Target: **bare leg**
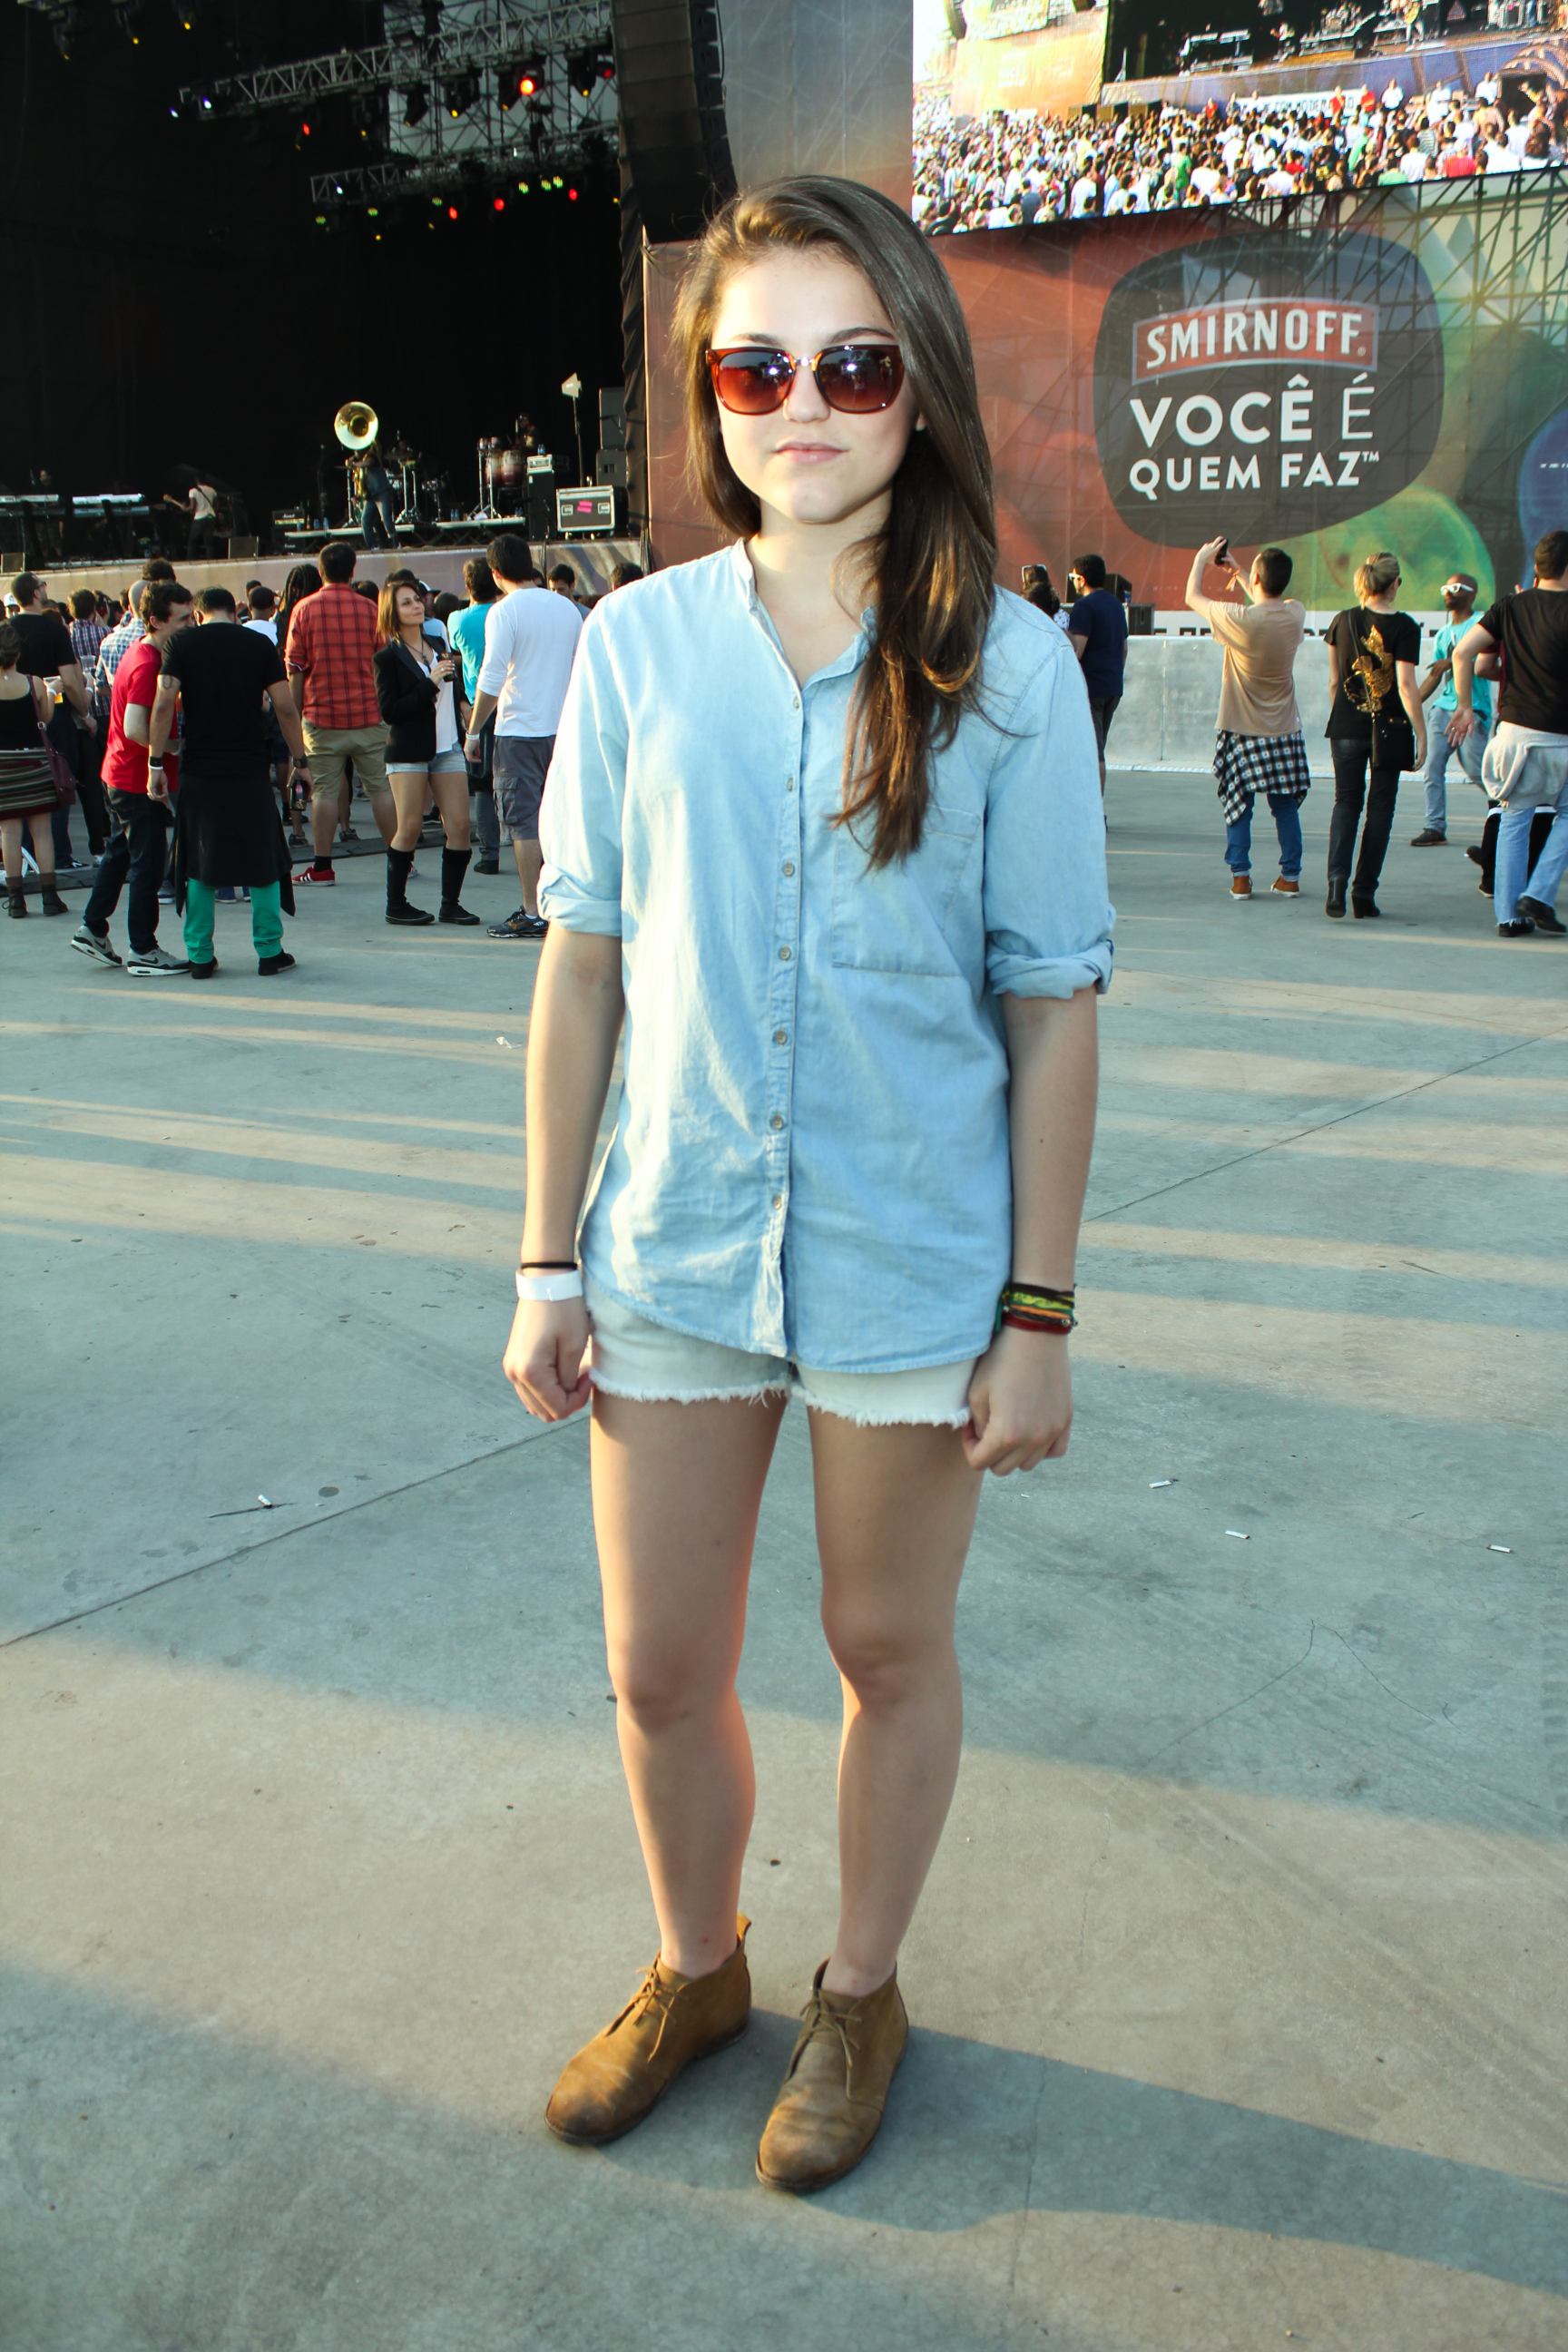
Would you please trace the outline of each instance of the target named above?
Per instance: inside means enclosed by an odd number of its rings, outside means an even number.
[[[342,782],[339,789],[337,809],[337,821],[340,833],[346,829],[351,822],[353,801],[353,782],[351,772],[345,769]]]
[[[47,816],[35,816],[28,821],[32,837],[32,855],[42,882],[53,882],[56,870],[52,829]],[[7,880],[20,887],[23,879],[22,847],[23,820],[19,817],[0,824],[0,850]]]
[[[314,793],[310,806],[310,824],[314,856],[317,862],[330,862],[335,845],[338,793],[334,790]]]
[[[743,1637],[748,1578],[763,1489],[784,1405],[782,1398],[761,1402],[642,1402],[595,1393],[591,1444],[593,1502],[603,1587],[609,1671],[617,1698],[617,1734],[668,1968],[687,1977],[708,1975],[733,1951],[741,1872],[755,1801],[752,1754],[734,1682]]]
[[[391,796],[395,807],[396,820],[395,835],[388,845],[404,852],[413,852],[418,846],[428,781],[426,771],[398,772],[390,778]]]
[[[385,845],[391,847],[394,842],[397,823],[395,801],[390,789],[367,792],[367,796],[374,822]]]
[[[447,846],[455,851],[468,850],[470,846],[469,825],[469,797],[466,773],[441,773],[433,780],[436,801],[444,828]]]
[[[838,1790],[841,1890],[838,1934],[823,1981],[827,1991],[857,1996],[877,1990],[890,1975],[943,1828],[957,1773],[962,1733],[962,1689],[953,1637],[956,1596],[978,1506],[981,1475],[970,1469],[954,1430],[909,1425],[866,1428],[823,1411],[811,1413],[818,1546],[823,1568],[823,1622],[843,1686],[844,1715]]]
[[[542,853],[538,840],[519,840],[514,838],[512,845],[525,911],[532,917],[538,915],[538,887],[542,867]]]

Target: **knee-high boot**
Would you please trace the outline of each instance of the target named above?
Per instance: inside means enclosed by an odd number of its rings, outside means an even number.
[[[444,848],[442,856],[441,901],[439,919],[442,923],[476,927],[480,919],[459,903],[462,883],[470,861],[471,851]]]
[[[407,926],[426,926],[435,919],[429,912],[410,905],[406,898],[406,882],[414,863],[414,852],[389,847],[387,854],[387,900],[385,919],[390,924]]]

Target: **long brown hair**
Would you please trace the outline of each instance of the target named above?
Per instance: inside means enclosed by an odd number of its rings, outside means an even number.
[[[418,587],[411,576],[400,572],[384,582],[378,593],[376,618],[375,644],[379,649],[401,636],[401,626],[396,612],[396,599],[401,589],[412,589],[418,599]],[[421,599],[421,630],[423,635],[425,616]]]
[[[876,638],[863,668],[847,741],[841,824],[869,813],[875,823],[868,857],[880,867],[919,847],[930,791],[930,753],[952,740],[963,712],[979,708],[982,648],[993,608],[996,544],[991,457],[981,422],[972,352],[957,293],[930,243],[892,201],[853,181],[811,174],[736,195],[713,219],[688,267],[678,304],[674,333],[684,374],[689,467],[696,488],[719,522],[742,538],[759,530],[761,509],[727,461],[706,357],[720,301],[729,278],[773,249],[834,248],[868,278],[891,322],[925,430],[915,432],[893,482],[887,521],[868,545],[877,616]]]

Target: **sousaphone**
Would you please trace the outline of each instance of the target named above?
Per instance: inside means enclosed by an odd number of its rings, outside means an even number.
[[[379,430],[379,417],[370,404],[350,400],[340,407],[333,420],[334,434],[341,445],[350,451],[360,452],[366,448],[376,439]]]

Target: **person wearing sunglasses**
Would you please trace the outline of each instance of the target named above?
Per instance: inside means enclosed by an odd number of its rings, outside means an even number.
[[[737,2039],[750,2015],[741,1882],[753,1802],[752,1762],[735,1684],[762,1488],[792,1391],[808,1409],[825,1632],[842,1689],[838,1926],[755,2160],[766,2186],[805,2192],[843,2176],[870,2147],[908,2032],[896,1961],[944,1822],[959,1759],[962,1707],[953,1610],[984,1472],[1029,1469],[1068,1446],[1073,1262],[1095,1110],[1096,992],[1110,982],[1110,924],[1094,730],[1074,652],[1048,617],[997,587],[994,486],[966,331],[952,284],[917,226],[889,200],[853,182],[810,176],[737,197],[712,222],[691,259],[677,313],[691,465],[729,547],[602,601],[583,630],[542,804],[544,944],[529,1033],[527,1202],[507,1373],[531,1413],[555,1422],[592,1403],[592,1483],[618,1737],[659,1926],[660,1949],[628,2007],[565,2066],[546,2111],[560,2137],[598,2145],[633,2127],[687,2062]],[[583,1202],[617,1042],[625,1053],[619,1120],[584,1222]],[[769,1969],[792,1966],[779,1917]]]

